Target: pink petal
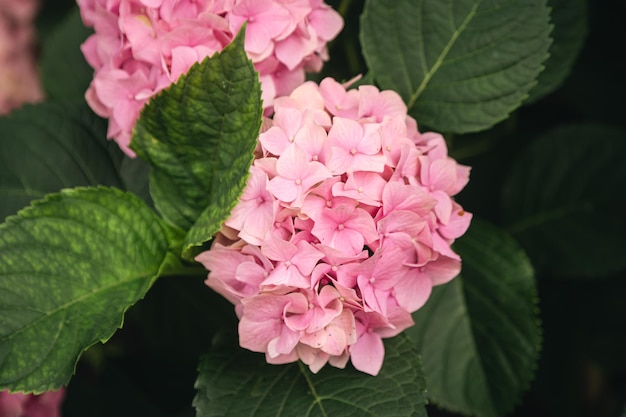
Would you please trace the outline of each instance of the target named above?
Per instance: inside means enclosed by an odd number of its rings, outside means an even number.
[[[297,253],[297,249],[296,245],[286,241],[279,238],[276,235],[272,234],[265,241],[261,247],[261,251],[263,255],[272,260],[277,261],[290,261],[293,256]]]
[[[308,16],[309,22],[313,27],[320,38],[326,41],[329,41],[335,38],[339,33],[343,27],[343,20],[340,14],[331,8],[324,4],[323,4],[317,9],[312,11]]]
[[[366,331],[349,349],[353,366],[358,370],[369,374],[375,376],[378,374],[382,366],[384,355],[384,347],[381,337],[375,333]]]
[[[432,289],[432,282],[429,276],[414,269],[411,273],[405,274],[401,280],[395,285],[393,293],[399,305],[409,312],[414,312],[423,306],[430,296]]]
[[[238,325],[240,346],[244,348],[257,352],[265,352],[270,341],[280,335],[283,325],[280,319],[285,300],[280,297],[269,295],[261,295],[251,298],[242,300],[244,307],[244,314]]]
[[[172,49],[171,79],[175,82],[182,74],[186,73],[193,64],[199,61],[200,57],[199,57],[197,52],[194,48],[187,46],[179,46]]]
[[[276,357],[280,355],[287,355],[293,351],[298,343],[300,337],[298,332],[292,330],[285,326],[284,325],[281,329],[280,335],[269,342],[267,346],[267,352],[270,357]]]
[[[457,277],[461,270],[461,262],[459,259],[455,259],[443,256],[441,256],[436,260],[428,263],[425,267],[425,272],[430,276],[433,286],[445,284],[454,278]]]
[[[295,265],[303,275],[310,275],[318,261],[324,257],[324,254],[316,249],[309,243],[305,241],[299,241],[297,245],[297,251],[290,260]]]

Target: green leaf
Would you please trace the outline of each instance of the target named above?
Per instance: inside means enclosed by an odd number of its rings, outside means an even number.
[[[451,410],[483,417],[502,416],[511,411],[532,379],[538,355],[540,342],[540,330],[537,317],[536,294],[532,268],[524,253],[510,236],[485,222],[474,219],[470,229],[456,244],[456,249],[463,259],[462,275],[446,285],[434,288],[431,297],[424,307],[413,314],[416,325],[406,331],[415,342],[422,356],[428,388],[429,397],[434,403]]]
[[[78,7],[76,0],[57,0],[53,2],[43,2],[39,4],[38,12],[35,21],[35,25],[38,39],[46,39],[63,18],[69,14],[74,9]]]
[[[140,158],[131,158],[125,155],[121,161],[120,170],[120,175],[124,184],[124,189],[133,193],[143,199],[146,203],[152,207],[154,206],[149,188],[149,181],[150,167],[148,163]]]
[[[552,34],[553,40],[549,50],[550,57],[545,63],[545,69],[540,73],[537,84],[531,90],[526,103],[533,102],[557,89],[569,75],[587,36],[587,0],[548,0],[548,5],[551,9],[551,16],[554,27]]]
[[[39,392],[58,388],[69,381],[80,353],[98,341],[105,341],[122,325],[124,311],[143,296],[168,261],[168,232],[155,214],[140,200],[131,194],[114,189],[99,187],[73,189],[50,195],[8,219],[0,228],[0,388]]]
[[[351,368],[339,369],[326,366],[317,374],[313,374],[300,362],[284,365],[272,365],[265,363],[262,355],[227,347],[213,350],[202,359],[199,368],[199,376],[196,385],[198,391],[194,402],[197,417],[235,417],[292,416],[393,417],[402,416],[411,417],[426,416],[425,384],[417,352],[408,339],[402,335],[385,340],[386,360],[379,374],[375,377],[361,373]]]
[[[361,20],[361,41],[366,62],[381,87],[397,91],[408,105],[410,114],[422,124],[443,132],[463,133],[487,129],[505,118],[522,103],[540,72],[550,44],[549,10],[546,6],[546,0],[397,0],[390,2],[367,0]]]
[[[32,200],[40,198],[49,193],[76,186],[101,184],[122,187],[122,182],[118,173],[122,156],[116,144],[106,140],[106,121],[97,117],[81,99],[81,102],[51,102],[25,106],[5,117],[0,117],[0,199],[0,220],[29,204]]]
[[[152,165],[150,182],[151,192],[156,207],[169,222],[186,231],[191,228],[184,249],[200,245],[211,238],[218,230],[236,203],[245,186],[260,127],[262,111],[258,76],[243,49],[244,29],[222,52],[195,65],[173,85],[153,99],[143,110],[136,126],[131,146],[134,151]]]
[[[93,77],[93,70],[86,61],[79,46],[94,32],[85,26],[82,22],[78,7],[74,7],[72,11],[43,39],[41,50],[41,76],[44,89],[49,98],[83,98],[88,87]]]
[[[623,162],[623,156],[626,152],[626,131],[599,125],[574,124],[554,129],[537,138],[516,160],[504,182],[502,196],[503,219],[508,229],[523,245],[536,267],[544,268],[559,276],[592,277],[609,274],[626,268],[626,239],[626,219],[623,208],[626,204],[626,166]]]

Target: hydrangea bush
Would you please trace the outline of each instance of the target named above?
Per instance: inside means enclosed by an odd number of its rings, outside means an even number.
[[[0,0],[0,74],[11,73],[27,81],[1,83],[0,135],[0,331],[0,417],[77,416],[235,417],[372,415],[382,417],[460,415],[484,417],[554,415],[616,417],[622,413],[621,352],[626,348],[618,321],[626,315],[620,292],[626,267],[623,212],[625,172],[620,158],[626,151],[620,65],[601,66],[605,33],[624,25],[594,23],[595,35],[585,41],[587,10],[584,0],[505,0],[497,3],[471,0],[62,0],[41,2]],[[595,19],[616,18],[621,15],[602,0],[588,14]],[[577,375],[593,375],[594,384],[581,386]],[[586,90],[592,80],[608,85]],[[23,56],[29,67],[15,70]],[[594,386],[610,387],[602,396]]]

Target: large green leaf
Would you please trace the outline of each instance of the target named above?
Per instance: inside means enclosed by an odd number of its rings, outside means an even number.
[[[314,375],[301,362],[281,366],[265,364],[263,356],[231,347],[212,350],[201,362],[196,387],[198,392],[194,402],[198,417],[286,417],[295,416],[310,417],[314,416],[371,417],[411,417],[426,416],[425,384],[418,354],[410,341],[403,335],[385,341],[386,356],[381,372],[375,377],[358,372],[352,368],[338,369],[327,366]]]
[[[82,102],[51,102],[28,106],[13,112],[10,116],[0,117],[0,199],[0,220],[29,204],[32,200],[40,198],[49,193],[76,186],[87,185],[108,185],[120,187],[122,183],[118,172],[123,155],[116,144],[106,141],[106,121],[99,118]]]
[[[548,94],[558,88],[568,76],[583,45],[587,34],[587,0],[548,0],[548,5],[551,9],[551,16],[554,27],[552,34],[553,40],[549,50],[550,57],[545,63],[545,70],[540,73],[537,84],[530,91],[530,95],[526,102],[532,102]]]
[[[366,62],[381,87],[397,91],[408,105],[410,114],[420,123],[440,131],[462,133],[486,129],[505,118],[522,103],[540,72],[550,44],[549,10],[545,0],[400,0],[389,1],[368,0],[361,21],[361,41]]]
[[[537,317],[536,294],[532,268],[524,253],[512,238],[489,224],[475,219],[467,234],[457,241],[456,248],[463,260],[462,276],[434,290],[427,304],[414,314],[416,325],[406,331],[415,342],[422,356],[428,389],[429,398],[442,407],[466,414],[489,417],[502,416],[511,411],[532,379],[538,355],[540,342],[540,330]]]
[[[78,7],[74,7],[72,11],[66,15],[60,23],[56,25],[50,34],[43,38],[41,49],[40,71],[44,89],[49,98],[82,98],[92,79],[94,71],[87,63],[81,51],[80,46],[93,31],[85,26],[82,22]]]
[[[626,202],[626,166],[623,161],[623,156],[626,152],[626,131],[599,125],[581,125],[575,124],[561,127],[548,132],[538,138],[519,156],[505,180],[502,195],[503,218],[508,229],[522,244],[537,267],[545,268],[558,275],[592,277],[609,274],[626,268],[626,217],[623,212]]]
[[[131,194],[107,187],[73,189],[50,195],[8,219],[0,228],[0,388],[38,392],[57,388],[69,381],[80,353],[95,342],[107,340],[122,323],[125,310],[143,296],[168,260],[168,231],[155,214],[140,200]]]
[[[245,186],[260,126],[262,110],[258,77],[243,48],[244,35],[243,30],[222,52],[195,65],[173,85],[154,98],[143,110],[137,123],[131,146],[134,151],[152,165],[150,184],[155,205],[167,220],[184,230],[189,230],[200,217],[199,225],[193,228],[187,241],[186,248],[199,245],[208,240],[216,233],[236,203]]]

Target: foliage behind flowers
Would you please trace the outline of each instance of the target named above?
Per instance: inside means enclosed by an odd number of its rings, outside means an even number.
[[[623,66],[612,56],[624,29],[618,5],[602,0],[587,5],[583,0],[508,0],[493,2],[469,0],[328,0],[336,12],[319,0],[206,1],[116,0],[79,3],[69,0],[43,1],[37,20],[39,70],[46,99],[0,118],[0,210],[5,221],[0,227],[0,402],[16,414],[25,398],[30,403],[64,391],[63,417],[299,416],[310,415],[440,416],[444,415],[621,417],[623,410],[624,293],[625,205]],[[100,89],[116,116],[98,117],[84,99]],[[286,68],[317,70],[324,60],[323,71],[284,85],[274,76]],[[129,122],[125,145],[106,139],[117,116]],[[164,88],[142,97],[141,74],[153,81],[161,74]],[[264,102],[273,85],[285,87]],[[585,41],[587,15],[592,21],[590,37]],[[101,71],[125,76],[98,78]]]

